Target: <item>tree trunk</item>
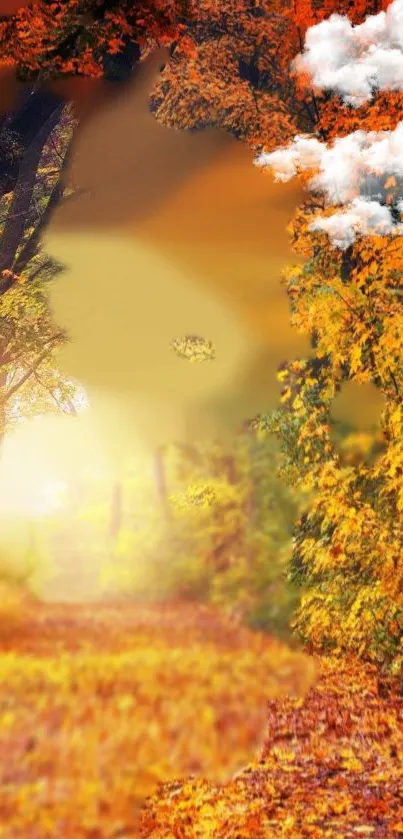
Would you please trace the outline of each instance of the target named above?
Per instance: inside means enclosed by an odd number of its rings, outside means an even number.
[[[7,125],[7,131],[14,132],[18,135],[23,150],[20,159],[16,158],[11,166],[9,161],[0,159],[0,180],[3,184],[3,192],[10,192],[14,190],[19,179],[19,172],[21,164],[26,152],[34,141],[44,125],[59,106],[67,104],[60,97],[50,91],[30,89],[22,94],[19,106]],[[7,120],[5,115],[3,121]]]
[[[222,533],[222,512],[219,505],[214,505],[212,517],[215,524],[215,529],[211,554],[212,567],[214,572],[222,572],[228,570],[231,560],[230,556],[231,552],[231,546],[237,544],[242,537],[238,530],[228,533]],[[236,485],[238,477],[235,456],[228,454],[220,457],[213,467],[213,476],[219,478],[224,478],[230,484]]]
[[[59,180],[53,189],[45,209],[40,218],[33,232],[15,261],[14,268],[14,272],[18,275],[24,270],[29,262],[36,254],[40,239],[42,233],[46,227],[54,211],[61,201],[63,194],[63,182],[62,184],[61,174]]]
[[[171,512],[168,498],[166,480],[166,474],[164,458],[164,453],[165,451],[163,447],[159,447],[156,451],[154,457],[154,463],[155,485],[157,497],[162,511],[165,518],[169,520],[171,516]]]
[[[112,488],[112,495],[110,513],[110,535],[111,539],[116,540],[122,525],[122,489],[121,482],[117,481]]]
[[[0,359],[0,460],[1,458],[4,441],[5,434],[6,430],[6,402],[5,395],[7,375],[5,369]]]
[[[43,125],[26,151],[20,165],[18,181],[15,188],[13,199],[8,215],[0,242],[0,276],[6,269],[12,270],[18,248],[23,236],[37,176],[37,171],[45,143],[58,122],[65,106],[63,102],[56,107]],[[12,277],[4,276],[0,280],[0,293],[7,291],[13,283]]]

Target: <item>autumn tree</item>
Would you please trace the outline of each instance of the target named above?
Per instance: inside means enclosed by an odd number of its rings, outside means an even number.
[[[403,251],[401,241],[374,236],[371,242],[363,240],[355,244],[353,259],[357,259],[359,267],[353,270],[348,282],[342,280],[333,249],[323,240],[319,256],[311,258],[303,268],[288,272],[288,289],[298,287],[298,295],[293,297],[294,322],[307,331],[313,328],[320,334],[319,352],[330,360],[315,376],[309,376],[309,363],[294,362],[283,374],[285,389],[283,395],[284,405],[271,420],[271,428],[281,434],[285,455],[283,474],[289,481],[315,493],[310,509],[297,528],[292,565],[293,577],[311,585],[296,618],[296,628],[314,647],[356,651],[383,663],[398,662],[402,634],[401,545],[401,451],[402,385],[400,309],[398,289]],[[369,442],[370,449],[376,446],[376,458],[347,461],[332,439],[330,415],[333,398],[340,387],[348,380],[373,383],[382,391],[385,406],[381,418],[382,441],[377,442],[377,433]],[[292,393],[290,378],[296,368],[308,370],[301,379],[298,394]]]
[[[35,139],[24,154],[18,170],[18,178],[13,190],[6,187],[0,203],[0,263],[2,267],[0,286],[0,331],[1,341],[0,370],[1,384],[0,421],[1,435],[22,413],[26,415],[56,408],[73,412],[74,386],[66,382],[52,362],[52,352],[66,340],[64,333],[54,324],[47,297],[47,285],[61,269],[41,251],[41,234],[54,208],[63,194],[62,176],[66,153],[72,135],[72,118],[68,107],[63,107],[58,115],[49,135],[47,126],[41,137]]]
[[[43,373],[54,349],[65,337],[52,323],[46,303],[46,282],[61,268],[41,253],[41,236],[53,212],[62,200],[69,200],[63,181],[78,123],[76,110],[66,102],[67,88],[62,96],[52,84],[57,76],[88,76],[121,83],[130,78],[133,67],[142,52],[151,49],[157,40],[169,43],[174,38],[177,14],[175,4],[138,4],[134,9],[131,3],[96,2],[50,3],[45,1],[20,8],[12,15],[0,19],[0,68],[13,67],[20,84],[16,89],[16,100],[12,109],[0,116],[0,194],[1,208],[0,231],[0,299],[2,323],[0,347],[0,437],[4,434],[10,403],[27,383],[31,391],[34,383],[45,382],[53,404],[65,404],[56,391],[60,386],[71,404],[71,387],[66,390],[54,368],[51,379]],[[30,391],[30,403],[40,404]],[[13,80],[7,75],[6,84]]]
[[[0,23],[2,48],[1,65],[17,65],[19,79],[44,79],[61,75],[77,74],[100,78],[108,75],[116,80],[125,76],[139,55],[139,46],[161,42],[169,45],[178,33],[181,17],[186,9],[186,0],[162,2],[158,0],[133,2],[129,0],[72,0],[68,3],[58,0],[41,0],[26,7],[22,7],[13,15],[3,18]]]
[[[25,82],[17,91],[16,106],[0,118],[0,148],[2,152],[0,166],[1,195],[14,194],[0,244],[0,294],[12,283],[10,274],[4,276],[4,271],[20,272],[33,253],[33,243],[19,256],[18,263],[13,263],[24,232],[37,176],[38,167],[45,147],[56,128],[66,134],[66,119],[71,133],[77,126],[75,115],[67,106],[66,98],[45,85],[59,76],[86,76],[122,82],[128,79],[142,51],[146,52],[158,41],[170,43],[174,34],[173,24],[176,19],[175,4],[171,8],[157,4],[132,7],[132,3],[92,2],[53,3],[44,1],[18,10],[13,16],[2,18],[0,22],[0,67],[14,67],[18,79]],[[37,244],[41,232],[62,195],[62,178],[58,179],[39,227],[35,231],[34,239]],[[70,143],[64,143],[63,166],[59,166],[60,177],[66,165]]]
[[[314,494],[309,507],[297,524],[290,572],[293,579],[309,585],[295,619],[295,628],[313,649],[357,653],[381,665],[401,673],[403,629],[402,507],[402,407],[403,391],[401,293],[403,244],[401,236],[357,234],[348,247],[339,248],[331,243],[325,230],[314,229],[318,216],[329,220],[339,208],[325,205],[320,190],[312,191],[289,227],[295,250],[306,258],[306,264],[285,270],[284,280],[296,329],[315,338],[316,357],[309,361],[297,360],[285,365],[279,376],[284,385],[281,408],[265,424],[281,437],[284,457],[281,473],[288,482]],[[353,438],[341,451],[332,435],[331,406],[336,395],[347,381],[374,385],[382,394],[384,407],[379,428],[366,440],[365,457],[352,456]],[[328,146],[336,137],[349,135],[358,128],[377,130],[394,130],[402,111],[402,93],[384,91],[360,108],[346,108],[339,97],[317,93],[318,129]],[[399,185],[395,178],[380,177],[380,205],[392,206],[399,195]],[[360,19],[369,9],[353,7]],[[313,165],[308,175],[316,174]],[[301,87],[310,83],[302,79]]]
[[[156,115],[164,124],[193,130],[208,125],[224,128],[254,148],[271,147],[292,137],[298,129],[312,130],[316,119],[312,96],[305,94],[303,100],[295,97],[295,84],[289,73],[289,63],[298,50],[297,31],[292,27],[281,3],[251,3],[247,0],[212,3],[205,0],[201,3],[188,2],[188,29],[177,44],[171,61],[167,64],[155,89],[153,103]]]

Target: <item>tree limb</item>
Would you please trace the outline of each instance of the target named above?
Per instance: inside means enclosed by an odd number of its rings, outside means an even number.
[[[40,218],[33,232],[15,261],[13,270],[16,274],[20,274],[35,255],[40,238],[42,232],[48,223],[53,212],[60,202],[63,194],[63,186],[60,178],[51,193],[45,209]]]
[[[2,396],[2,400],[3,404],[7,403],[10,399],[26,382],[30,377],[34,375],[44,360],[49,356],[52,351],[54,344],[63,337],[63,333],[59,333],[47,341],[47,345],[37,358],[33,365],[30,366],[19,380],[5,391]]]
[[[57,397],[53,390],[42,380],[38,374],[37,369],[33,373],[34,377],[38,383],[51,397],[62,412],[69,415],[75,415],[78,413],[70,399],[68,402],[69,410],[66,410],[63,404]]]

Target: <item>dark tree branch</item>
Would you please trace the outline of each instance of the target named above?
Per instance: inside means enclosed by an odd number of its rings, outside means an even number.
[[[397,381],[395,376],[393,372],[389,366],[388,369],[395,391],[398,401],[401,403],[402,399]]]
[[[36,268],[29,274],[29,280],[30,282],[34,280],[37,275],[42,271],[47,269],[48,268],[54,267],[54,265],[53,261],[49,258],[50,259],[47,259]]]

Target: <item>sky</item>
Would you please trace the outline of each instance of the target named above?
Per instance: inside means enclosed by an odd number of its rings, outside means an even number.
[[[224,438],[235,431],[247,417],[275,407],[281,391],[274,375],[281,360],[310,352],[309,341],[290,327],[288,301],[279,281],[285,263],[299,261],[288,244],[286,226],[301,198],[300,186],[282,187],[255,170],[252,152],[225,134],[213,131],[192,134],[163,128],[147,110],[148,93],[152,86],[152,71],[148,79],[134,85],[89,118],[77,138],[69,180],[77,187],[88,186],[93,193],[69,202],[57,210],[44,237],[45,250],[69,268],[55,281],[50,298],[57,324],[67,329],[73,341],[59,353],[63,371],[82,382],[114,454],[135,443],[150,448],[174,440],[196,439],[201,434],[221,434]],[[173,339],[186,335],[197,335],[213,342],[217,358],[212,362],[193,364],[177,357],[169,345]],[[162,59],[155,57],[153,74]]]

